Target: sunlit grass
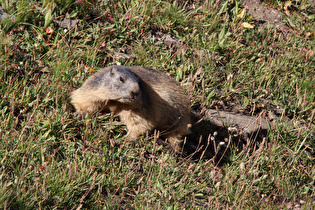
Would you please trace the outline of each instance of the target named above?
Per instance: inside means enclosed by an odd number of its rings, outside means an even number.
[[[259,208],[278,209],[300,207],[308,209],[314,206],[315,190],[314,185],[315,169],[314,162],[315,136],[314,47],[315,39],[311,7],[297,2],[289,18],[295,25],[288,31],[281,31],[270,27],[260,28],[258,24],[252,29],[242,27],[242,21],[252,22],[252,18],[247,13],[243,19],[237,18],[241,2],[219,1],[205,1],[195,4],[179,1],[4,1],[0,4],[10,17],[0,23],[0,185],[0,208],[9,209],[56,208],[107,208],[111,209],[120,208],[175,208]],[[156,135],[144,135],[136,141],[128,141],[124,138],[126,130],[116,117],[111,115],[99,116],[90,115],[81,121],[73,117],[69,97],[72,91],[80,86],[86,78],[103,67],[115,64],[150,66],[176,78],[190,95],[192,106],[225,109],[249,115],[263,114],[273,120],[269,134],[264,140],[257,142],[248,150],[242,150],[246,145],[231,144],[226,158],[220,165],[212,159],[193,159],[175,154],[157,143]],[[80,24],[70,29],[63,28],[58,24],[66,18],[79,20]],[[114,58],[115,51],[136,56],[135,59]],[[172,45],[165,44],[163,38],[167,34],[176,42]]]

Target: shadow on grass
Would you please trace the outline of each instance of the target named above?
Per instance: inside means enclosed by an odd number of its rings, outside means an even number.
[[[192,114],[192,124],[191,133],[185,137],[185,142],[183,148],[183,153],[184,157],[189,157],[193,160],[208,159],[208,160],[212,159],[215,164],[221,165],[225,163],[230,162],[230,155],[229,148],[232,146],[238,148],[238,151],[244,154],[253,150],[257,147],[257,142],[261,142],[263,138],[267,136],[267,130],[261,129],[255,130],[254,132],[243,135],[238,134],[232,131],[226,126],[221,126],[217,125],[197,114]]]

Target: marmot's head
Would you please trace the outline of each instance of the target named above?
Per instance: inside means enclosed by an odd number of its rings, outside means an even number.
[[[105,76],[103,81],[106,80],[106,85],[109,90],[110,90],[111,94],[113,94],[111,100],[115,100],[122,103],[129,104],[137,104],[141,102],[141,98],[142,94],[139,84],[142,80],[136,74],[126,67],[122,66],[113,66],[110,70],[106,72],[107,75]]]

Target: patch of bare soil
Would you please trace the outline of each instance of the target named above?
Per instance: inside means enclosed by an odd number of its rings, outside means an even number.
[[[243,3],[244,8],[248,11],[248,13],[252,15],[253,18],[260,22],[264,25],[269,23],[270,24],[279,29],[282,30],[286,29],[285,23],[284,23],[281,18],[283,14],[279,11],[273,8],[263,5],[260,0],[245,0]]]

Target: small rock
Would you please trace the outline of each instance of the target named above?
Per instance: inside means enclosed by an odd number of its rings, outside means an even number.
[[[207,109],[205,113],[205,115],[206,119],[210,121],[217,126],[229,126],[230,133],[232,130],[234,134],[236,132],[240,135],[241,135],[244,140],[256,138],[257,136],[261,137],[261,135],[266,136],[267,133],[269,128],[267,120],[264,119],[259,117],[254,117],[237,114],[231,112],[221,111],[217,112],[217,110],[213,109]]]
[[[8,16],[6,12],[5,14],[5,12],[2,8],[1,6],[0,9],[0,21],[7,18]]]
[[[176,45],[177,43],[178,42],[174,39],[170,37],[172,36],[168,35],[165,35],[164,42],[164,44],[168,46],[169,47],[173,46],[171,45]]]
[[[59,26],[63,28],[70,29],[74,27],[79,24],[80,21],[76,20],[68,19],[66,18],[62,21],[58,22]]]

